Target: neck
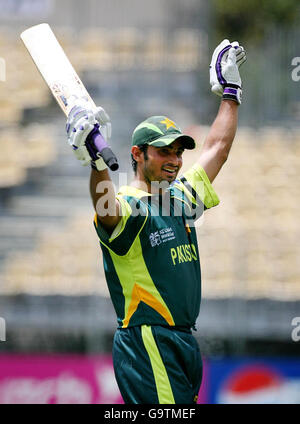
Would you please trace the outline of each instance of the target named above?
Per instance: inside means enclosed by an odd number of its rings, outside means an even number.
[[[147,183],[144,179],[139,178],[136,174],[133,180],[130,185],[134,187],[149,193],[151,193],[151,182]]]
[[[140,178],[137,174],[130,185],[134,187],[149,193],[152,194],[164,194],[166,190],[169,186],[169,183],[166,181],[157,182],[155,183],[151,181],[148,181],[143,178]]]

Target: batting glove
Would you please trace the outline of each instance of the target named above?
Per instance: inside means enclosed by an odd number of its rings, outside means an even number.
[[[98,107],[94,110],[91,110],[89,105],[84,99],[76,102],[74,106],[69,113],[66,125],[66,130],[68,138],[68,142],[72,148],[76,157],[81,163],[84,166],[91,164],[94,169],[101,170],[108,168],[107,167],[94,144],[91,137],[88,137],[91,132],[95,130],[95,124],[98,127],[103,137],[108,141],[111,136],[111,124],[109,116],[102,107]]]
[[[242,83],[239,72],[239,68],[246,60],[246,54],[244,49],[237,41],[230,43],[228,39],[224,39],[213,52],[210,68],[210,80],[211,90],[213,93],[226,99],[234,100],[239,104],[241,103],[242,87]]]

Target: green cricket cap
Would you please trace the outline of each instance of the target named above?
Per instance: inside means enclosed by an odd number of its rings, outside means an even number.
[[[137,126],[133,132],[132,139],[132,145],[140,146],[146,144],[153,146],[158,147],[168,146],[176,140],[181,139],[184,149],[194,149],[196,144],[193,138],[187,135],[182,133],[180,128],[171,120],[165,116],[152,116],[141,123]]]

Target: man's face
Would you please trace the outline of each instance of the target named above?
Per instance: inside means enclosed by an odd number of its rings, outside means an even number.
[[[161,182],[162,181],[166,181],[169,183],[173,182],[176,178],[179,171],[182,166],[182,154],[184,150],[181,140],[176,140],[168,146],[160,147],[148,146],[146,155],[142,155],[140,165],[140,170],[146,183],[150,183],[153,181]]]

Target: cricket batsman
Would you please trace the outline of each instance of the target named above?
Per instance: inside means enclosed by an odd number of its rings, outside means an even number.
[[[111,132],[111,124],[108,116],[102,107],[93,112],[82,101],[74,107],[68,117],[67,126],[68,140],[78,160],[84,165],[91,164],[90,191],[95,211],[94,225],[100,241],[106,278],[111,298],[117,317],[118,324],[113,343],[113,360],[116,379],[125,403],[132,404],[192,404],[196,402],[202,378],[202,364],[200,350],[192,332],[199,314],[201,297],[201,273],[196,233],[194,223],[205,210],[218,205],[219,199],[211,185],[227,159],[236,133],[238,118],[238,108],[241,103],[242,85],[239,68],[246,59],[245,51],[239,43],[224,39],[213,52],[210,67],[210,83],[212,92],[220,97],[220,107],[203,145],[202,151],[188,171],[180,175],[184,150],[196,148],[194,138],[182,133],[178,125],[168,117],[159,115],[150,117],[139,124],[132,133],[131,154],[134,176],[130,185],[122,187],[116,194],[107,168],[88,136],[98,122],[102,134],[109,139]]]

